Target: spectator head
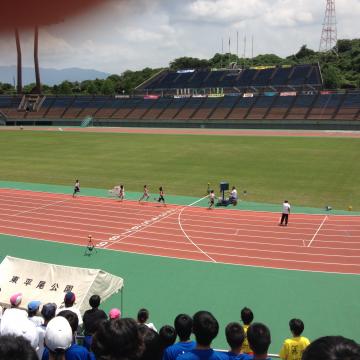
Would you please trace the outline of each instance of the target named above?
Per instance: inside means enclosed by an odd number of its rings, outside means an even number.
[[[65,353],[66,350],[71,347],[73,338],[72,330],[68,322],[63,316],[58,316],[50,320],[46,328],[44,343],[49,350],[50,354],[55,354],[59,356]]]
[[[6,319],[3,318],[1,321],[1,335],[7,335],[22,336],[30,342],[31,346],[36,350],[39,344],[39,339],[38,332],[34,323],[27,318],[27,317],[20,314],[15,314],[14,316]],[[11,311],[10,309],[6,311]]]
[[[74,293],[70,291],[65,294],[64,299],[65,307],[69,307],[73,306],[74,302],[75,304],[76,297]]]
[[[174,325],[175,329],[179,337],[180,341],[184,342],[189,340],[191,335],[193,322],[192,318],[189,315],[185,314],[180,314],[175,318]]]
[[[55,303],[46,303],[48,304],[44,304],[41,311],[41,314],[46,322],[50,321],[51,319],[55,317],[57,306]]]
[[[89,300],[89,304],[91,307],[92,308],[97,308],[99,307],[100,303],[101,300],[99,295],[92,295]]]
[[[37,360],[37,355],[35,349],[31,345],[28,340],[21,336],[6,335],[0,337],[0,359],[5,359],[28,360]]]
[[[115,308],[114,308],[110,310],[109,315],[109,319],[113,320],[115,319],[119,319],[121,316],[121,311],[119,309]]]
[[[17,307],[21,304],[22,298],[22,293],[17,293],[13,294],[10,298],[10,301],[11,307]]]
[[[79,323],[78,315],[72,311],[70,310],[62,310],[58,315],[58,316],[63,317],[69,322],[73,334],[77,331]]]
[[[146,309],[143,308],[139,310],[137,315],[137,319],[140,324],[145,324],[149,317],[149,311]]]
[[[305,350],[302,357],[302,360],[356,360],[360,359],[360,345],[354,341],[340,336],[326,336],[318,339],[311,343]]]
[[[290,330],[295,337],[299,337],[302,333],[304,330],[304,324],[302,320],[298,319],[291,319],[289,323]]]
[[[269,347],[271,343],[271,338],[270,331],[267,326],[261,323],[254,323],[247,329],[247,337],[250,347],[253,351],[255,355],[266,355]]]
[[[243,328],[240,323],[234,322],[227,324],[225,331],[226,338],[229,345],[232,350],[235,350],[240,351],[241,348],[245,338],[245,334]]]
[[[241,318],[242,322],[246,325],[250,325],[254,318],[254,316],[252,310],[246,307],[244,307],[241,311]]]
[[[159,333],[160,338],[163,348],[164,349],[169,346],[173,345],[175,342],[177,335],[175,328],[169,325],[164,325],[164,326],[160,328]]]
[[[212,341],[217,335],[219,330],[219,326],[218,322],[215,318],[210,312],[204,311],[199,311],[194,315],[193,320],[193,332],[195,336],[196,341],[199,345],[206,346],[210,346]]]
[[[139,330],[141,334],[144,344],[144,349],[143,353],[139,359],[142,360],[162,360],[162,355],[163,349],[161,339],[159,334],[155,331],[144,324],[139,325]]]
[[[95,355],[96,359],[106,359],[110,360],[121,359],[138,359],[142,353],[144,348],[143,339],[141,335],[137,324],[135,320],[127,318],[124,318],[111,321],[104,321],[99,323],[98,328],[93,337],[93,340],[91,348]]]
[[[41,304],[41,302],[39,301],[32,301],[28,303],[28,313],[29,317],[32,317],[36,315],[38,311]]]

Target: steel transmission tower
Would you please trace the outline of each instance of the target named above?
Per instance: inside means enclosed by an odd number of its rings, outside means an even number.
[[[336,15],[335,0],[326,0],[326,9],[322,32],[320,43],[319,52],[328,52],[333,51],[337,54],[337,24]]]

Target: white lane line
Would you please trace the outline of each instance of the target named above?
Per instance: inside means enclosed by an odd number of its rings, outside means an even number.
[[[313,237],[309,243],[307,247],[310,247],[314,240],[324,224],[328,217],[329,216],[325,216],[325,217],[317,230]]]
[[[185,236],[189,241],[191,243],[204,255],[208,258],[213,262],[216,263],[216,261],[209,255],[205,252],[196,244],[191,239],[184,230],[181,223],[181,216],[182,212],[187,208],[185,207],[183,207],[179,213],[178,216],[178,223],[181,230]],[[206,196],[196,201],[189,205],[187,206],[190,207],[203,200],[208,197]]]
[[[66,199],[64,200],[53,202],[49,204],[39,207],[30,209],[30,210],[21,211],[16,213],[12,214],[12,216],[15,216],[23,214],[30,213],[34,211],[37,211],[43,209],[60,204],[70,201],[70,199]]]

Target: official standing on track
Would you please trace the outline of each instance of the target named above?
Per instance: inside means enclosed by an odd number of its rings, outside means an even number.
[[[289,215],[290,213],[291,207],[288,201],[286,199],[283,204],[283,208],[282,213],[281,220],[279,224],[281,226],[287,226],[288,222]]]

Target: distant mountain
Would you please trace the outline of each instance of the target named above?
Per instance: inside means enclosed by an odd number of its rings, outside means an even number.
[[[105,79],[111,74],[90,69],[72,68],[60,69],[62,70],[47,68],[40,68],[41,76],[41,83],[48,85],[53,85],[58,84],[66,80],[73,82],[75,81],[94,80],[97,78],[100,79]],[[0,66],[0,82],[13,84],[16,80],[16,66]],[[34,68],[24,67],[23,70],[23,85],[35,82]]]

